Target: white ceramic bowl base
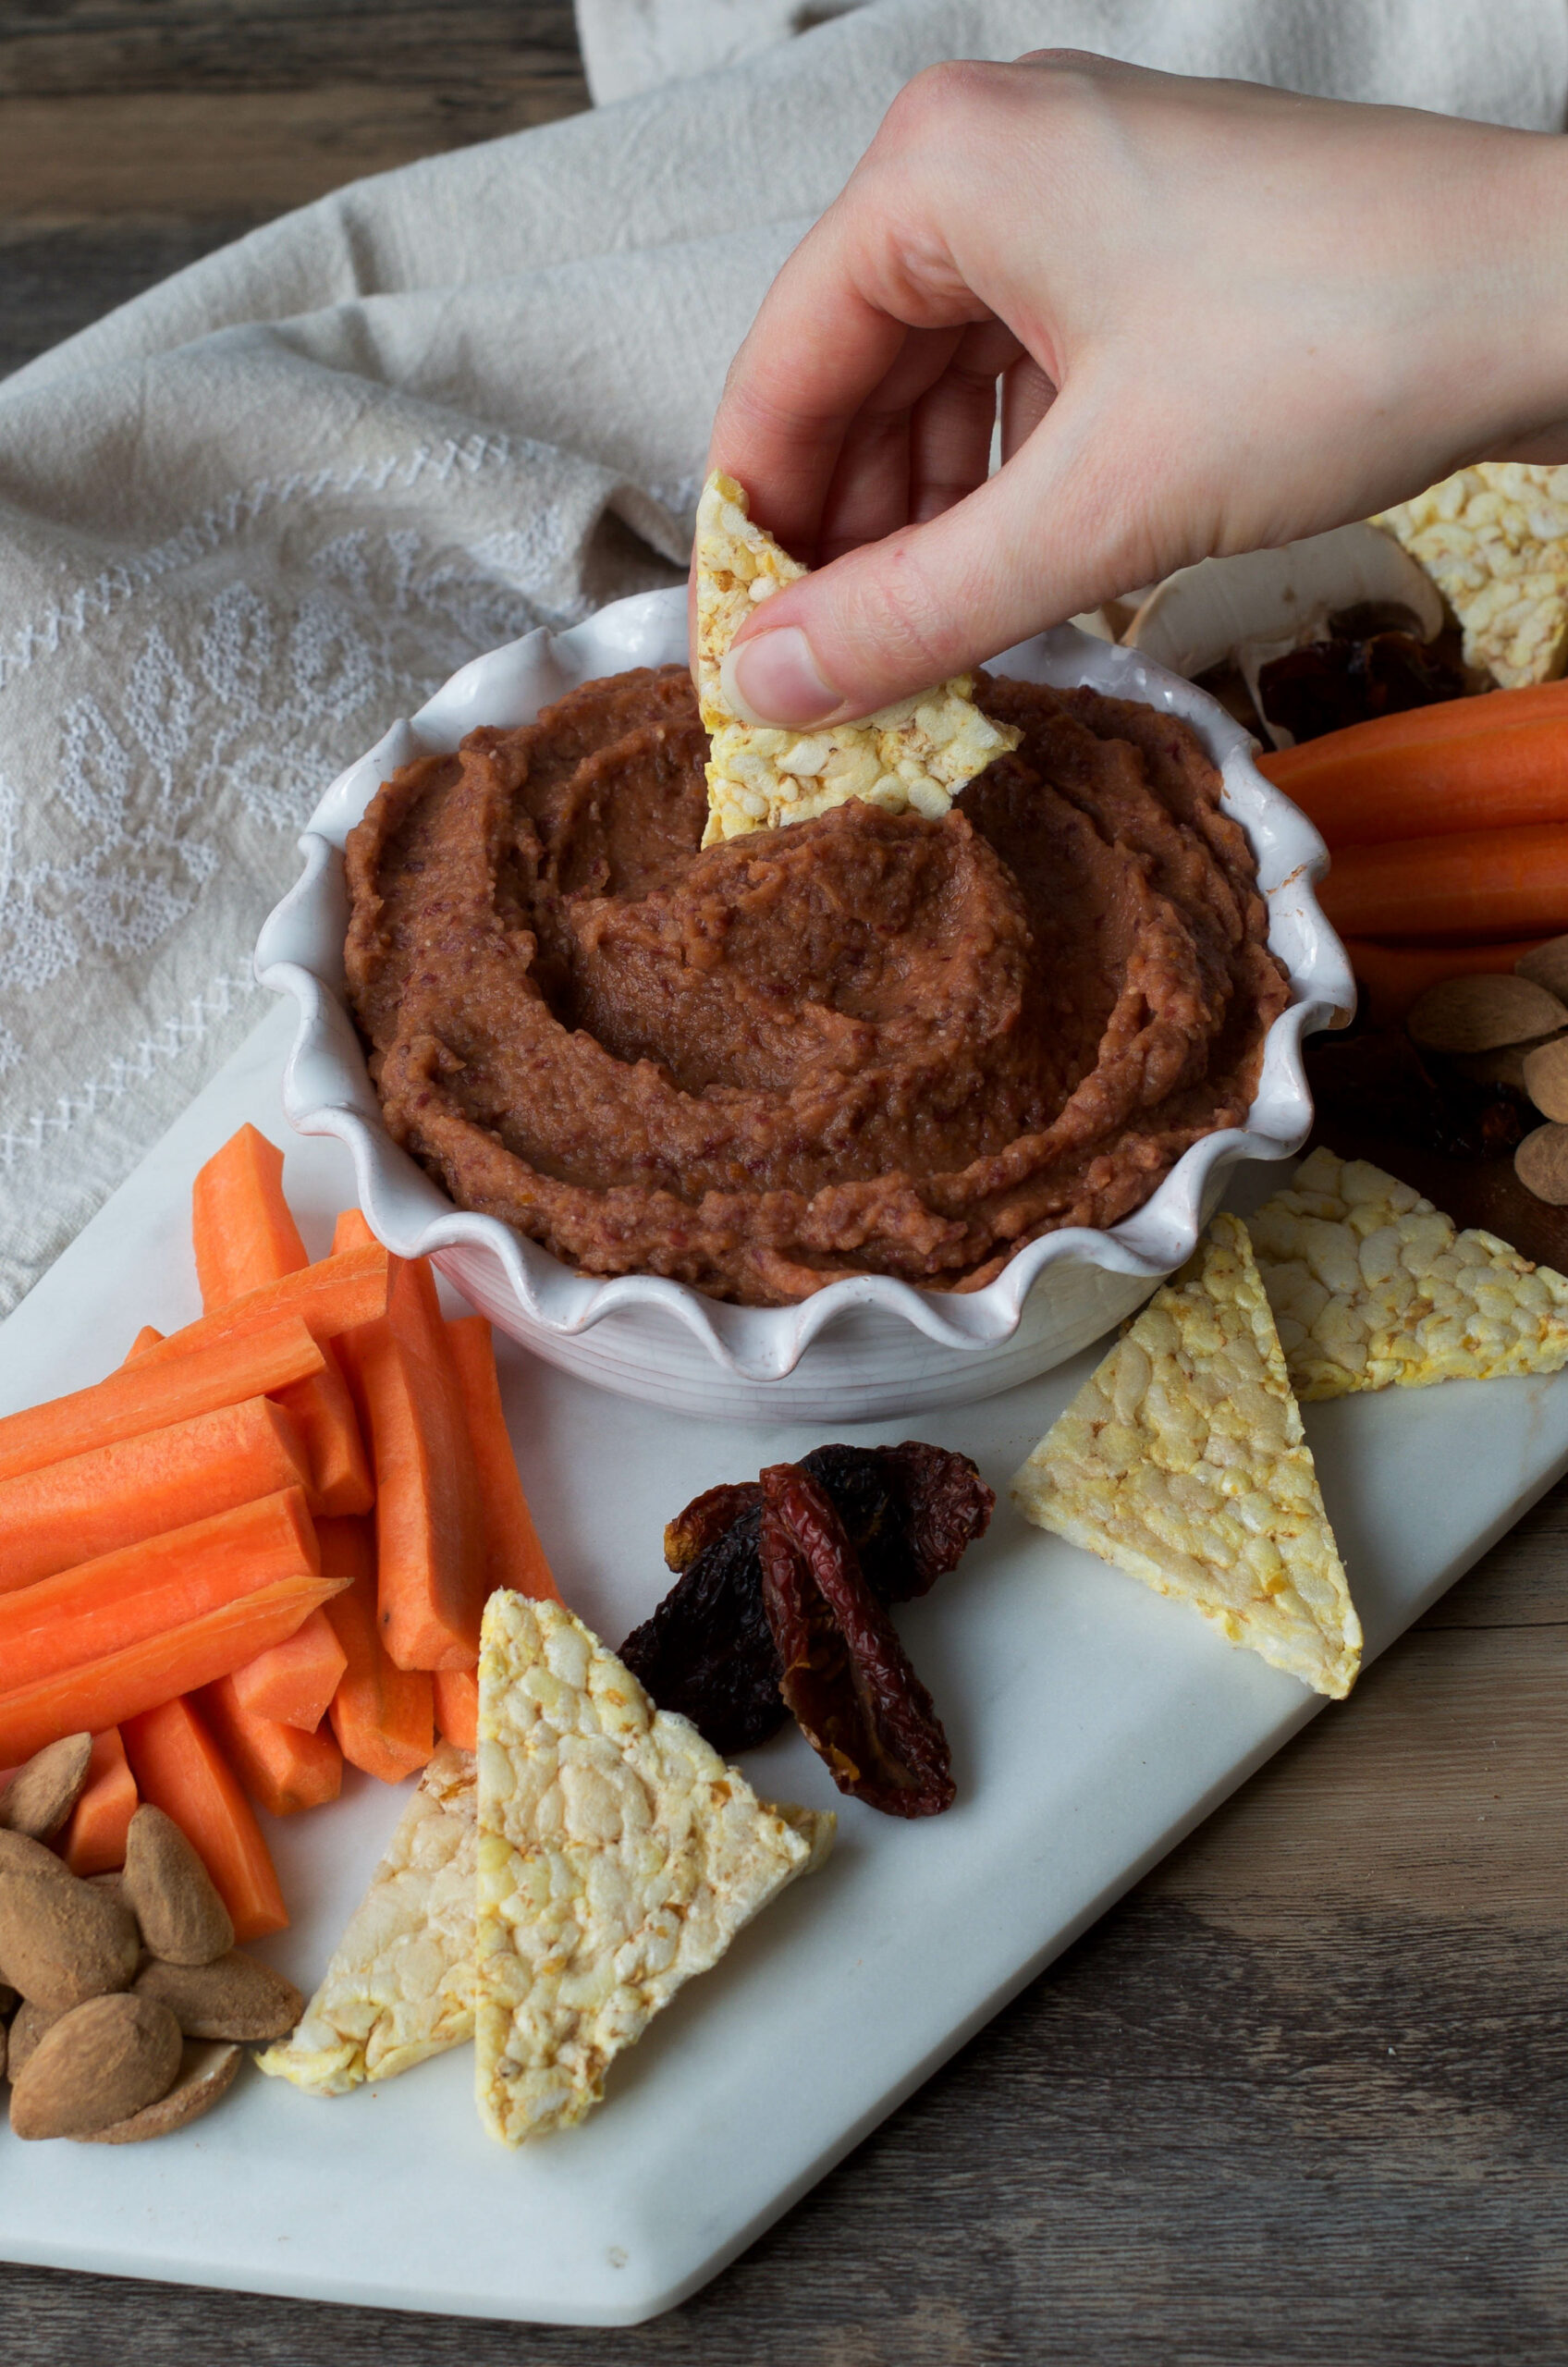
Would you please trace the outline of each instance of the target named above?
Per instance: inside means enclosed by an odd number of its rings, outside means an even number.
[[[1312,894],[1328,859],[1318,833],[1255,768],[1246,734],[1210,697],[1137,655],[1062,627],[1000,655],[995,670],[1063,688],[1082,684],[1184,717],[1222,771],[1225,804],[1247,831],[1270,913],[1270,944],[1290,975],[1293,1000],[1268,1034],[1259,1087],[1244,1128],[1218,1133],[1189,1148],[1143,1208],[1109,1232],[1065,1228],[1026,1246],[986,1289],[960,1294],[924,1291],[880,1275],[839,1280],[796,1306],[768,1309],[724,1306],[682,1284],[646,1275],[599,1281],[575,1272],[496,1219],[465,1213],[388,1137],[343,998],[344,844],[381,783],[399,767],[427,754],[450,752],[479,724],[515,727],[577,683],[635,667],[684,661],[686,595],[677,589],[620,601],[563,635],[538,631],[461,668],[412,719],[398,722],[327,791],[301,840],[304,875],[264,924],[255,955],[260,982],[298,999],[300,1021],[284,1080],[285,1112],[301,1133],[337,1135],[352,1155],[361,1206],[376,1235],[399,1256],[429,1255],[494,1325],[548,1360],[606,1388],[710,1419],[873,1420],[991,1394],[1060,1363],[1121,1320],[1188,1257],[1238,1161],[1287,1157],[1306,1137],[1312,1112],[1299,1056],[1302,1036],[1354,1005],[1349,963]]]

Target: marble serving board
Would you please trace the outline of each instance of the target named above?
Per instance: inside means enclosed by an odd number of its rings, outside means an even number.
[[[1008,1478],[1093,1367],[1093,1351],[1034,1382],[971,1405],[832,1434],[874,1441],[920,1434],[973,1454],[1000,1499],[991,1532],[930,1598],[900,1611],[900,1626],[952,1738],[959,1802],[944,1818],[904,1825],[842,1800],[798,1735],[748,1755],[745,1771],[765,1797],[840,1809],[836,1856],[752,1925],[718,1969],[691,1985],[610,2077],[607,2102],[582,2128],[508,2154],[478,2125],[467,2049],[337,2102],[312,2100],[248,2070],[223,2106],[185,2133],[135,2150],[20,2143],[0,2129],[0,2256],[23,2262],[350,2302],[577,2324],[630,2324],[671,2306],[711,2277],[1325,1704],[1173,1603],[1023,1524],[1006,1501]],[[1568,1377],[1383,1393],[1306,1409],[1307,1433],[1374,1655],[1456,1579],[1568,1466]],[[662,1526],[697,1490],[821,1442],[810,1426],[707,1424],[595,1391],[499,1343],[507,1412],[529,1497],[565,1596],[597,1632],[616,1644],[664,1591]],[[200,1164],[246,1119],[283,1141],[278,1085],[293,1022],[277,1008],[0,1330],[0,1413],[94,1380],[117,1362],[143,1321],[171,1328],[200,1311],[189,1243],[190,1184]],[[352,1773],[337,1806],[266,1827],[295,1922],[262,1950],[309,1991],[401,1810],[404,1796]],[[324,1250],[351,1171],[335,1141],[288,1138],[287,1185],[313,1254]],[[1252,1206],[1274,1179],[1249,1169],[1237,1182]]]

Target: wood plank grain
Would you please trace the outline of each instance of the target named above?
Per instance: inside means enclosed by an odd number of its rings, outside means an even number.
[[[581,102],[570,77],[508,86],[451,104],[436,91],[358,83],[297,91],[89,94],[6,100],[0,117],[0,214],[43,227],[126,212],[170,215],[242,215],[254,219],[308,202],[349,180],[570,114]]]

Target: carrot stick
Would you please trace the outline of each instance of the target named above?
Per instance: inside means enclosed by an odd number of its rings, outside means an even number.
[[[452,1746],[473,1752],[477,1748],[478,1686],[476,1670],[447,1670],[435,1673],[434,1679],[435,1720],[442,1737]]]
[[[138,1332],[124,1360],[125,1366],[131,1366],[153,1347],[160,1343],[165,1335],[154,1326],[145,1324]]]
[[[271,1583],[196,1619],[59,1674],[0,1693],[0,1756],[7,1752],[19,1760],[68,1734],[101,1731],[222,1676],[292,1632],[315,1607],[342,1588],[342,1580],[327,1576],[301,1575]]]
[[[289,1637],[233,1672],[232,1685],[235,1700],[251,1716],[312,1733],[320,1725],[347,1667],[347,1658],[324,1611],[312,1613]]]
[[[127,1754],[143,1799],[163,1809],[183,1830],[202,1858],[232,1919],[237,1941],[241,1944],[287,1928],[288,1920],[272,1860],[250,1804],[202,1718],[190,1701],[177,1698],[129,1723],[124,1735]]]
[[[252,1126],[246,1123],[206,1163],[196,1176],[192,1196],[193,1249],[204,1311],[225,1306],[264,1283],[304,1268],[309,1262],[305,1246],[282,1189],[283,1153]]]
[[[1348,848],[1337,855],[1319,896],[1327,916],[1343,935],[1422,940],[1448,934],[1484,941],[1553,934],[1568,928],[1568,827],[1539,825],[1508,829],[1465,832]]]
[[[1270,778],[1283,787],[1295,778],[1366,754],[1439,745],[1451,740],[1490,735],[1531,724],[1568,720],[1568,681],[1559,681],[1458,699],[1375,718],[1325,734],[1283,752],[1269,752],[1262,761]]]
[[[343,1754],[329,1733],[306,1732],[252,1712],[239,1699],[232,1675],[203,1689],[199,1701],[228,1761],[251,1797],[269,1813],[282,1817],[337,1799],[342,1787]]]
[[[354,1404],[333,1343],[323,1343],[324,1371],[276,1392],[276,1401],[294,1419],[310,1463],[313,1499],[325,1515],[344,1516],[370,1512],[374,1501],[374,1481]]]
[[[421,1259],[399,1264],[386,1317],[343,1335],[340,1350],[371,1439],[375,1475],[378,1612],[385,1649],[397,1665],[406,1670],[464,1666],[477,1660],[479,1625],[487,1589],[486,1550],[478,1476],[455,1365],[428,1264]]]
[[[1449,737],[1418,744],[1325,756],[1317,766],[1281,774],[1282,757],[1260,759],[1260,768],[1305,811],[1333,849],[1458,832],[1568,823],[1568,715],[1547,721]],[[1304,754],[1327,745],[1314,741]]]
[[[486,1551],[486,1592],[504,1587],[536,1599],[561,1600],[526,1501],[502,1408],[490,1324],[481,1316],[449,1319],[445,1328],[457,1374],[479,1483]]]
[[[289,1487],[308,1488],[309,1476],[301,1446],[289,1418],[267,1399],[257,1397],[0,1482],[0,1594],[157,1535]]]
[[[386,1313],[396,1262],[380,1245],[373,1243],[340,1256],[333,1256],[264,1284],[174,1332],[146,1353],[148,1366],[186,1355],[215,1340],[244,1338],[287,1317],[299,1317],[319,1343]]]
[[[397,1783],[428,1760],[435,1748],[433,1683],[429,1674],[398,1670],[382,1647],[376,1612],[375,1557],[370,1525],[362,1520],[322,1523],[321,1539],[325,1566],[352,1580],[325,1609],[347,1657],[347,1669],[331,1703],[330,1721],[345,1760],[386,1783]]]
[[[307,1266],[307,1251],[282,1189],[283,1153],[247,1123],[200,1170],[193,1190],[193,1242],[204,1310],[208,1315]],[[330,1342],[324,1342],[324,1368],[276,1394],[299,1427],[312,1469],[314,1499],[323,1513],[336,1517],[367,1512],[374,1502],[374,1486],[353,1403]]]
[[[68,1670],[178,1625],[273,1581],[318,1569],[319,1550],[302,1493],[297,1487],[156,1536],[0,1596],[0,1680],[7,1689]]]
[[[271,1392],[323,1370],[323,1355],[303,1323],[293,1318],[247,1338],[216,1343],[167,1364],[147,1361],[123,1367],[97,1384],[0,1419],[0,1481]]]
[[[1380,1025],[1397,1024],[1419,996],[1431,985],[1452,976],[1512,973],[1516,961],[1545,939],[1531,938],[1488,945],[1443,948],[1388,946],[1370,939],[1352,938],[1345,941],[1354,971],[1367,993],[1371,1018]]]
[[[63,1837],[63,1855],[68,1870],[80,1876],[114,1870],[124,1865],[129,1821],[139,1803],[139,1793],[128,1763],[118,1726],[111,1726],[93,1736],[86,1783],[77,1801]]]

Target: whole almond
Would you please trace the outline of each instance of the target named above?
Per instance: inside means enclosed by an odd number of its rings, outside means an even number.
[[[1525,1137],[1514,1154],[1514,1169],[1520,1182],[1537,1198],[1554,1206],[1568,1206],[1568,1124],[1555,1123],[1543,1126]]]
[[[40,1841],[48,1840],[64,1826],[85,1784],[92,1750],[92,1735],[85,1733],[63,1738],[36,1754],[16,1772],[0,1796],[0,1827]]]
[[[1541,984],[1514,974],[1481,974],[1441,980],[1417,998],[1407,1014],[1406,1026],[1412,1040],[1425,1049],[1445,1054],[1475,1054],[1542,1037],[1568,1024],[1568,1008]]]
[[[61,2017],[61,2014],[23,2000],[10,2024],[8,2055],[10,2077],[15,2079],[49,2029]]]
[[[1542,986],[1568,1003],[1568,935],[1561,935],[1545,942],[1519,959],[1513,966],[1516,975]]]
[[[237,2044],[208,2043],[186,2047],[176,2083],[167,2092],[129,2117],[80,2136],[77,2141],[113,2144],[135,2142],[161,2136],[193,2122],[218,2102],[234,2081],[242,2058],[242,2049]]]
[[[1568,1122],[1568,1036],[1561,1036],[1525,1054],[1522,1083],[1527,1094],[1545,1117],[1558,1122]]]
[[[178,2022],[166,2007],[128,1993],[92,1998],[57,2020],[44,2035],[12,2087],[10,2126],[18,2139],[31,2140],[86,2135],[123,2121],[166,2093],[178,2076],[182,2046]]]
[[[187,1966],[205,1964],[225,1954],[234,1944],[234,1925],[201,1858],[180,1827],[159,1808],[144,1804],[132,1814],[129,1828],[122,1895],[134,1913],[150,1954],[169,1963]]]
[[[286,2035],[300,2021],[305,2003],[300,1993],[281,1973],[241,1951],[233,1950],[211,1964],[190,1968],[153,1959],[143,1966],[134,1983],[135,1993],[153,1997],[171,2007],[187,2038],[258,2043]]]
[[[134,1917],[118,1902],[60,1869],[55,1876],[36,1877],[0,1864],[0,1975],[25,1998],[50,2010],[67,2011],[88,1999],[130,1987],[141,1953]]]
[[[41,1843],[21,1834],[0,1829],[0,1875],[15,1872],[45,1879],[54,1878],[74,1879],[61,1858]]]

